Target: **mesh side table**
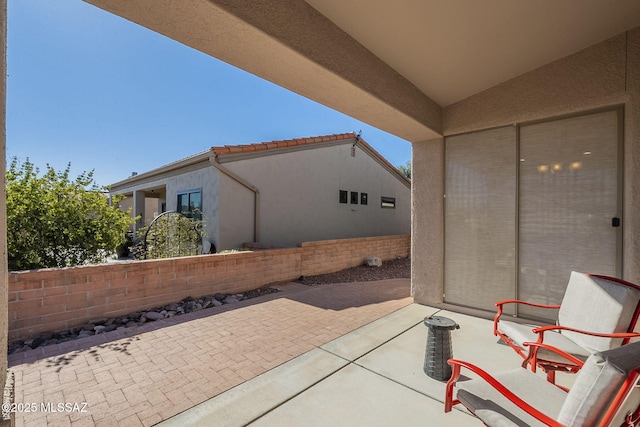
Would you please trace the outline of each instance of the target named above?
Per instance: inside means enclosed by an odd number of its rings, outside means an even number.
[[[447,364],[447,360],[452,357],[451,331],[459,328],[459,325],[449,318],[438,316],[432,316],[424,318],[424,324],[428,327],[428,331],[424,365],[424,371],[426,375],[437,380],[444,381],[449,379],[451,375],[451,367]]]

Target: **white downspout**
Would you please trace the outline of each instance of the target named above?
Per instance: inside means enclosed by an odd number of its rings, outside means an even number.
[[[209,158],[210,164],[216,168],[221,172],[240,184],[254,193],[254,242],[259,242],[259,190],[255,187],[243,179],[220,164],[217,160],[215,153],[213,149],[211,149],[211,154]]]

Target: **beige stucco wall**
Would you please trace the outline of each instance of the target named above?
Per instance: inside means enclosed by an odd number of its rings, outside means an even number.
[[[416,302],[441,302],[443,297],[444,245],[444,140],[441,138],[412,144],[412,239],[411,250],[412,294]]]
[[[219,232],[217,241],[215,242],[218,250],[234,249],[241,248],[244,243],[254,241],[255,216],[255,196],[254,192],[223,173],[220,173],[219,198],[220,202],[219,207]]]
[[[410,189],[359,147],[356,147],[356,157],[350,156],[352,143],[348,142],[321,148],[294,150],[286,153],[224,163],[225,167],[258,188],[260,194],[259,211],[260,243],[279,246],[295,246],[304,241],[404,234],[410,234]],[[368,193],[368,204],[339,204],[339,190]],[[396,197],[396,209],[384,209],[380,207],[381,196]]]
[[[449,135],[546,118],[624,102],[625,86],[626,34],[622,34],[604,42],[510,80],[445,108],[443,119],[443,134]]]
[[[144,225],[148,225],[161,211],[160,206],[160,200],[156,198],[145,197],[145,210]],[[134,216],[133,205],[133,197],[127,197],[117,204],[122,210],[126,211],[131,209],[131,215]]]
[[[166,205],[167,211],[177,210],[177,194],[182,191],[200,189],[202,190],[203,219],[205,222],[205,230],[210,241],[217,245],[219,238],[219,206],[218,199],[219,179],[220,175],[218,171],[209,165],[202,168],[166,178],[165,180],[166,188]]]
[[[640,283],[640,216],[636,214],[640,208],[640,77],[640,29],[636,29],[588,48],[578,53],[544,66],[445,108],[443,116],[443,133],[449,135],[553,117],[609,106],[625,105],[624,156],[623,278]],[[414,189],[413,248],[414,260],[412,276],[413,293],[417,302],[431,304],[442,302],[443,277],[438,267],[442,265],[443,257],[440,235],[435,231],[443,228],[442,201],[444,194],[443,176],[435,171],[425,172],[425,166],[436,167],[443,163],[443,150],[436,149],[432,141],[427,143],[414,143]],[[427,237],[434,243],[427,248],[420,248],[420,241]]]

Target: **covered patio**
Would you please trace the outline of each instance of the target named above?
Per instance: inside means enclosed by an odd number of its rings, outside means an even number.
[[[640,284],[640,51],[640,2],[596,0],[538,1],[401,1],[264,0],[255,3],[224,0],[162,1],[150,0],[85,0],[97,6],[412,142],[412,272],[410,296],[417,305],[405,309],[409,316],[385,335],[350,355],[340,353],[345,341],[328,342],[349,331],[328,333],[324,340],[290,356],[297,356],[309,350],[330,360],[328,369],[278,401],[267,404],[247,421],[268,423],[302,415],[306,402],[335,397],[321,391],[344,385],[344,400],[363,410],[348,412],[348,416],[364,417],[376,398],[363,384],[384,384],[380,390],[398,390],[385,415],[409,417],[423,410],[413,421],[438,414],[438,383],[431,388],[416,364],[423,344],[418,340],[421,318],[433,307],[486,309],[497,299],[533,297],[537,302],[557,303],[571,270],[610,275]],[[454,354],[485,366],[512,367],[519,359],[493,341],[488,323],[452,314],[463,327],[454,333]],[[51,394],[49,386],[23,385],[37,402],[75,400],[80,395]],[[135,401],[140,395],[98,389],[96,397],[109,395],[115,404]],[[88,374],[66,376],[64,367],[75,360],[59,360],[61,381],[83,381]],[[201,395],[187,401],[175,393],[176,403],[183,411],[207,399]],[[48,367],[36,361],[24,377],[35,382]],[[454,425],[475,421],[461,412],[441,419]],[[5,263],[1,304],[6,314],[8,281]],[[342,379],[346,372],[363,379],[351,390]],[[173,415],[137,417],[137,422],[154,423]],[[375,319],[392,312],[372,303]],[[218,402],[234,413],[233,394]],[[172,355],[171,336],[166,336],[162,353]],[[0,227],[0,250],[6,253],[6,232]],[[366,329],[342,340],[368,339]],[[169,380],[169,372],[155,370],[158,379]],[[6,347],[6,315],[0,325]],[[313,417],[331,416],[318,407]],[[335,319],[327,329],[345,327]],[[125,356],[134,343],[117,350]],[[76,417],[63,423],[89,423]],[[520,312],[519,317],[536,316],[535,312]],[[148,404],[156,409],[164,400]],[[411,340],[411,352],[402,349]]]

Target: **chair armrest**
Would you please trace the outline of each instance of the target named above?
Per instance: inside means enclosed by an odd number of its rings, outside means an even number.
[[[463,367],[473,372],[485,381],[506,398],[510,401],[533,417],[550,426],[555,427],[562,427],[562,424],[541,412],[523,400],[508,389],[488,373],[475,365],[455,359],[450,359],[446,362],[452,366],[452,375],[446,386],[445,407],[445,412],[450,412],[453,403],[460,403],[457,399],[453,401],[453,389],[460,375],[460,368]]]
[[[568,353],[562,350],[557,348],[550,345],[539,342],[526,342],[522,344],[530,349],[527,358],[523,361],[522,367],[525,368],[533,359],[532,367],[535,367],[537,363],[537,351],[541,348],[554,352],[559,355],[563,357],[580,368],[584,365],[583,361]]]
[[[501,316],[503,312],[503,306],[506,304],[521,304],[540,308],[551,309],[559,309],[561,305],[550,305],[534,303],[529,302],[520,300],[503,300],[495,303],[498,308],[496,315],[494,317],[494,335],[497,336],[498,334],[498,324]]]
[[[631,333],[627,332],[623,333],[602,333],[587,331],[582,330],[565,326],[557,325],[549,325],[532,329],[532,332],[540,334],[537,343],[543,343],[543,335],[545,331],[554,330],[563,330],[575,332],[598,337],[619,338],[628,339],[636,337],[640,337],[640,333]]]
[[[534,303],[526,301],[520,300],[503,300],[495,303],[495,305],[500,307],[501,306],[505,304],[513,303],[527,305],[541,308],[558,309],[560,308],[560,305],[553,305]]]

